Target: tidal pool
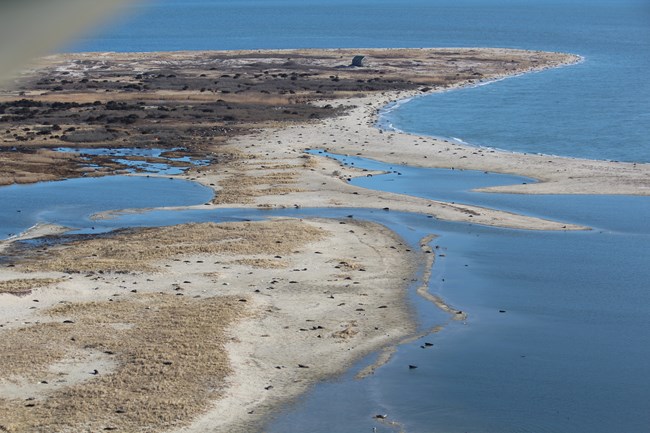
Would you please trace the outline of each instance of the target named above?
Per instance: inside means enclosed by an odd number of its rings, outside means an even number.
[[[650,233],[650,197],[638,196],[568,195],[551,194],[547,195],[487,193],[475,192],[474,189],[492,186],[537,182],[536,180],[525,177],[471,170],[435,169],[393,165],[358,157],[338,155],[320,151],[309,152],[335,159],[343,164],[363,169],[384,171],[386,174],[379,176],[353,178],[350,183],[366,188],[415,196],[429,199],[468,204],[508,211],[516,213],[589,226],[597,229],[621,231],[632,233]]]
[[[152,208],[172,206],[184,206],[200,204],[211,200],[213,196],[212,190],[193,182],[175,179],[137,176],[110,176],[95,178],[81,178],[24,185],[13,185],[0,187],[0,240],[19,234],[38,223],[51,223],[73,228],[81,227],[92,229],[94,222],[90,217],[95,213],[114,210]]]
[[[211,161],[204,159],[196,159],[188,156],[180,157],[175,157],[167,156],[166,153],[180,150],[184,150],[180,148],[167,149],[149,148],[76,148],[60,147],[55,149],[56,151],[70,153],[77,153],[89,161],[88,167],[95,166],[90,162],[92,156],[104,156],[108,157],[113,161],[128,167],[127,172],[132,173],[140,172],[151,173],[162,175],[176,175],[184,172],[193,166],[203,166],[208,165]]]

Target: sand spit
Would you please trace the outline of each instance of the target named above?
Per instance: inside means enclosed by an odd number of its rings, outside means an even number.
[[[395,93],[387,97],[371,97],[357,102],[356,113],[337,122],[324,121],[332,131],[342,132],[345,139],[322,146],[334,153],[357,155],[396,164],[424,167],[468,169],[519,175],[535,178],[540,182],[487,188],[480,191],[531,194],[601,194],[650,195],[650,164],[601,161],[541,155],[513,153],[452,143],[448,141],[402,133],[378,130],[373,125],[378,111],[390,101],[411,95]],[[330,131],[325,131],[317,138],[325,138]],[[356,118],[366,120],[360,126]],[[361,149],[355,143],[361,144]]]
[[[24,237],[55,235],[58,242],[34,247],[14,239],[0,244],[3,259],[0,277],[0,432],[116,430],[120,431],[245,432],[258,430],[271,412],[294,399],[318,381],[340,373],[366,353],[383,349],[387,360],[391,346],[413,335],[415,326],[403,296],[418,267],[434,262],[424,239],[419,251],[411,251],[396,235],[382,226],[350,219],[344,221],[283,219],[264,222],[201,224],[123,231],[109,235],[64,237],[58,227],[37,227]],[[1,93],[0,184],[112,174],[125,168],[111,161],[52,152],[55,147],[153,147],[211,161],[210,166],[193,168],[181,177],[207,184],[218,192],[213,203],[199,208],[355,207],[415,212],[450,220],[524,229],[575,230],[581,227],[482,208],[365,190],[348,184],[351,177],[373,175],[303,151],[309,147],[372,158],[395,164],[487,170],[536,177],[542,183],[499,187],[498,191],[526,193],[608,193],[649,194],[650,166],[504,153],[395,132],[382,132],[374,127],[378,110],[391,101],[491,79],[573,63],[580,59],[568,54],[492,49],[298,50],[254,52],[104,53],[70,54],[45,58],[42,68],[25,74],[18,89]],[[366,55],[363,68],[348,67],[354,55]],[[448,313],[462,320],[462,313],[448,305]]]
[[[519,175],[535,178],[540,182],[487,188],[480,191],[531,194],[613,194],[650,195],[650,164],[621,163],[510,153],[459,145],[437,139],[379,130],[374,125],[377,111],[390,101],[410,94],[393,93],[385,96],[373,96],[339,101],[343,106],[354,106],[347,115],[308,126],[299,125],[261,131],[258,135],[238,137],[230,141],[244,156],[227,167],[228,173],[215,176],[206,171],[192,177],[207,184],[213,183],[226,187],[232,182],[233,190],[227,188],[216,203],[223,206],[252,205],[263,208],[277,206],[325,207],[329,206],[385,208],[428,214],[444,219],[518,228],[551,230],[574,229],[578,227],[514,215],[503,212],[469,206],[431,201],[389,193],[370,191],[347,184],[347,180],[353,177],[379,174],[346,167],[322,157],[303,155],[304,149],[322,149],[334,153],[365,157],[389,163],[422,167],[468,169]]]
[[[188,225],[121,232],[101,239],[82,239],[38,251],[27,248],[4,275],[0,287],[30,288],[20,296],[0,292],[1,331],[0,426],[7,432],[56,431],[160,431],[183,427],[181,431],[254,431],[271,411],[293,399],[321,379],[338,374],[362,356],[399,340],[413,331],[413,320],[404,301],[405,291],[420,260],[396,235],[379,225],[357,221],[283,219],[263,222]]]

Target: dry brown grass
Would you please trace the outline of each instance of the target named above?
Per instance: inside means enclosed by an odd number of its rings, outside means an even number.
[[[310,155],[303,155],[302,158],[304,159],[303,166],[305,168],[315,168],[319,166],[318,159]]]
[[[337,260],[337,264],[334,266],[338,269],[340,269],[343,271],[356,271],[362,269],[364,269],[364,265],[354,260],[350,259],[339,259],[341,260]]]
[[[214,280],[217,280],[222,277],[223,274],[219,272],[206,272],[202,274],[206,277],[208,277]]]
[[[245,310],[247,303],[233,297],[192,298],[176,294],[157,293],[114,296],[107,301],[59,304],[41,314],[47,319],[19,328],[0,330],[0,385],[14,389],[0,397],[0,432],[67,432],[112,430],[134,432],[156,432],[185,425],[222,395],[226,377],[231,371],[224,345],[229,339],[227,331],[235,321],[255,312]],[[324,237],[325,231],[298,220],[275,220],[266,222],[189,224],[178,226],[127,231],[98,239],[88,239],[51,248],[46,252],[25,252],[25,267],[34,270],[50,269],[69,272],[155,270],[154,264],[167,258],[199,254],[211,254],[217,259],[252,267],[287,267],[283,260],[263,257],[290,253]],[[45,278],[7,281],[7,287],[24,287],[46,283]],[[220,273],[211,272],[204,274],[218,280]],[[90,374],[97,368],[100,374]]]
[[[270,164],[260,165],[255,168],[258,170],[280,170],[295,169],[297,168],[295,164],[283,164],[277,163],[279,164]]]
[[[287,261],[279,259],[248,258],[235,260],[232,263],[240,265],[249,266],[254,268],[267,269],[282,269],[286,268],[290,265]]]
[[[287,186],[297,184],[298,180],[298,173],[293,171],[288,171],[274,172],[261,175],[249,175],[244,171],[237,171],[236,173],[226,178],[219,182],[221,189],[216,195],[212,202],[216,204],[252,203],[254,198],[258,197],[274,195],[284,195],[297,192],[304,192],[303,188]]]
[[[34,289],[48,286],[61,282],[61,279],[45,278],[33,278],[31,279],[19,279],[0,281],[0,294],[27,295]]]
[[[263,175],[257,176],[253,176],[253,183],[261,182],[263,184],[269,183],[272,184],[292,184],[296,182],[296,178],[298,175],[298,173],[294,171],[288,172],[280,172],[270,173]]]
[[[254,203],[256,198],[265,196],[284,195],[306,191],[298,185],[299,183],[300,172],[295,170],[308,169],[318,166],[317,159],[305,154],[301,157],[302,162],[298,164],[280,163],[261,163],[248,155],[244,156],[241,152],[231,154],[231,159],[226,166],[231,175],[219,181],[219,190],[211,202],[215,204],[247,204]]]
[[[109,272],[154,271],[153,262],[177,256],[200,254],[254,255],[267,254],[278,255],[293,251],[307,243],[322,239],[325,235],[324,231],[296,220],[277,220],[270,222],[224,223],[220,224],[211,223],[195,224],[127,231],[109,237],[76,242],[68,245],[52,248],[46,253],[33,252],[22,260],[22,268],[28,271],[47,270],[67,272],[81,272],[100,271]]]
[[[254,202],[256,198],[277,195],[284,195],[305,191],[305,189],[298,186],[300,174],[300,170],[313,168],[318,166],[317,159],[308,155],[302,155],[300,163],[272,162],[266,161],[254,155],[248,155],[236,150],[229,154],[229,161],[222,166],[231,174],[219,181],[219,189],[211,203],[216,204],[249,204]]]
[[[359,333],[358,326],[357,322],[354,320],[346,324],[342,325],[343,329],[336,331],[331,334],[334,338],[348,339],[353,337]]]
[[[189,148],[199,157],[208,153],[221,159],[220,149],[212,146],[249,131],[296,124],[318,122],[319,118],[341,115],[345,109],[319,108],[307,105],[312,100],[332,100],[397,90],[412,90],[435,86],[444,87],[576,60],[563,54],[493,49],[454,49],[413,49],[387,50],[367,49],[271,51],[263,52],[249,51],[236,53],[215,52],[152,53],[133,55],[120,53],[104,54],[71,54],[48,57],[39,61],[39,67],[23,76],[13,91],[0,92],[0,102],[15,102],[23,98],[49,104],[56,102],[85,104],[101,102],[92,108],[93,124],[124,133],[119,145],[131,148],[160,139],[156,146]],[[28,149],[61,146],[115,146],[117,142],[86,139],[72,144],[64,132],[71,126],[79,131],[88,130],[88,106],[51,110],[34,109],[29,116],[3,116],[0,140],[19,147],[18,152],[5,152],[5,164],[0,163],[0,184],[22,183],[82,176],[88,169],[77,159],[64,160],[52,153],[32,160]],[[109,101],[114,101],[175,108],[162,117],[142,112],[134,124],[116,124],[116,113],[101,107]],[[74,77],[76,82],[60,91],[42,83],[42,79],[66,81]],[[145,83],[135,76],[135,71],[163,72],[156,80]],[[358,53],[366,56],[364,68],[342,68]],[[46,127],[52,122],[62,129],[38,134],[31,126]],[[100,160],[101,173],[106,174],[122,168],[108,163]],[[145,86],[137,93],[126,87],[126,83]],[[214,110],[215,116],[203,116],[204,109]],[[214,103],[217,97],[221,104],[215,108]],[[287,81],[289,74],[297,81]],[[231,74],[242,77],[230,80]],[[289,91],[288,82],[294,83]],[[331,81],[335,74],[339,79]]]
[[[254,104],[273,106],[280,106],[289,105],[296,98],[282,95],[267,95],[254,92],[242,93],[219,94],[219,99],[229,103]],[[201,101],[211,102],[215,100],[215,95],[208,93],[198,93],[194,91],[162,90],[150,93],[161,100],[176,100],[181,96],[184,100]],[[127,94],[123,99],[137,99]],[[141,97],[140,95],[135,95]]]
[[[73,159],[71,155],[59,152],[56,152],[45,149],[38,149],[34,153],[12,152],[0,152],[0,185],[15,183],[31,183],[41,181],[48,181],[75,174],[79,175],[76,166],[72,163]]]
[[[15,432],[68,432],[113,430],[133,432],[161,431],[188,423],[193,416],[207,408],[210,401],[219,396],[230,368],[224,345],[227,340],[227,327],[245,314],[243,302],[225,297],[194,299],[164,294],[135,295],[127,300],[110,302],[72,303],[55,307],[48,312],[54,321],[2,332],[0,340],[0,377],[4,380],[20,377],[36,380],[52,379],[47,367],[69,355],[91,351],[104,353],[118,362],[115,370],[94,375],[88,374],[88,379],[43,396],[34,395],[35,399],[0,399],[0,431]]]

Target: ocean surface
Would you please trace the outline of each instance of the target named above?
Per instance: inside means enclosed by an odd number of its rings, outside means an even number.
[[[593,227],[591,231],[556,233],[499,229],[438,221],[424,216],[365,210],[199,211],[124,214],[113,220],[91,221],[82,216],[74,227],[84,230],[109,230],[116,227],[169,224],[187,221],[254,219],[272,215],[344,217],[348,215],[381,222],[412,242],[431,232],[441,236],[432,242],[445,252],[435,264],[429,289],[469,314],[466,323],[454,322],[411,292],[409,296],[423,330],[434,324],[446,325],[442,331],[399,346],[394,359],[365,381],[354,381],[354,372],[373,361],[366,358],[346,374],[318,386],[271,421],[266,432],[304,432],[401,431],[372,418],[385,413],[407,432],[476,433],[565,432],[578,433],[642,433],[650,430],[650,265],[650,211],[647,197],[554,196],[533,197],[469,193],[472,183],[507,181],[502,177],[470,172],[425,171],[394,167],[403,175],[359,180],[366,187],[491,206]],[[506,47],[573,52],[586,58],[580,65],[518,77],[480,87],[418,98],[386,114],[383,120],[402,130],[459,139],[474,144],[513,151],[632,161],[650,161],[650,86],[646,77],[650,66],[650,4],[644,0],[372,0],[157,0],[131,6],[130,13],[66,48],[70,51],[135,51],[325,47]],[[445,188],[422,188],[440,183]],[[422,350],[424,341],[434,345]],[[355,160],[355,165],[373,162]]]

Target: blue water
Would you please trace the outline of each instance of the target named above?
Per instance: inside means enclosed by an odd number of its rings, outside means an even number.
[[[38,223],[51,223],[73,228],[81,226],[91,229],[96,223],[89,217],[98,212],[116,210],[195,205],[210,201],[213,196],[212,190],[193,182],[175,179],[155,178],[132,176],[111,176],[98,178],[81,178],[25,185],[0,186],[0,239],[5,239],[18,234]]]
[[[391,171],[389,175],[355,179],[352,183],[382,190],[397,190],[416,196],[438,199],[441,190],[445,199],[484,205],[492,204],[495,196],[540,216],[561,215],[566,222],[590,225],[594,230],[579,232],[541,232],[499,229],[438,221],[415,215],[359,215],[363,218],[381,222],[399,233],[439,234],[433,242],[440,248],[429,289],[469,315],[466,324],[450,323],[444,331],[402,346],[391,363],[366,380],[354,381],[353,373],[318,387],[265,430],[273,433],[307,431],[316,432],[343,431],[394,431],[372,421],[374,414],[386,413],[410,432],[646,432],[650,423],[650,339],[648,246],[650,242],[650,197],[577,196],[530,196],[522,204],[520,196],[473,193],[463,188],[483,186],[493,178],[496,184],[506,179],[478,172],[396,167],[349,157],[339,158],[356,166]],[[434,348],[422,350],[423,341],[434,342]],[[408,364],[418,365],[418,370],[409,370]]]
[[[106,156],[116,163],[129,167],[125,171],[132,174],[137,172],[154,173],[160,175],[177,175],[183,173],[193,166],[204,166],[209,164],[210,160],[199,159],[195,159],[188,156],[182,157],[168,157],[164,152],[180,150],[178,149],[169,149],[171,150],[152,148],[73,148],[61,147],[54,150],[62,152],[78,153],[83,158],[90,160],[89,156]],[[176,165],[179,163],[187,164],[182,166]],[[128,159],[128,157],[135,157],[138,159]]]
[[[124,225],[157,225],[199,220],[234,220],[277,215],[359,217],[384,223],[412,241],[427,233],[440,234],[434,242],[446,254],[435,263],[430,289],[470,315],[466,324],[451,323],[441,332],[424,338],[435,346],[421,350],[422,341],[402,345],[391,362],[365,381],[352,380],[354,371],[318,387],[267,426],[269,432],[302,432],[395,431],[372,420],[374,413],[387,413],[411,432],[505,432],[640,433],[650,431],[650,314],[648,248],[650,239],[648,199],[631,197],[557,196],[533,197],[467,192],[475,183],[530,180],[472,173],[427,172],[394,167],[400,174],[354,180],[363,186],[496,207],[593,227],[592,231],[551,233],[498,229],[438,221],[425,216],[357,210],[196,211],[131,214],[107,222],[79,221],[78,228],[106,230]],[[650,4],[645,0],[350,0],[161,0],[130,6],[131,14],[68,47],[72,51],[144,51],[206,49],[477,46],[521,48],[571,52],[585,57],[580,65],[509,79],[491,85],[419,98],[391,112],[386,119],[400,129],[437,136],[456,137],[473,144],[515,151],[649,162],[650,88]],[[437,311],[411,295],[422,325],[446,321]],[[417,363],[416,371],[405,367]]]
[[[470,315],[467,324],[450,324],[441,332],[403,346],[393,360],[367,380],[355,381],[350,375],[317,388],[307,399],[301,400],[266,430],[273,433],[292,432],[370,431],[374,425],[382,432],[393,431],[372,421],[373,414],[386,413],[393,420],[403,424],[406,432],[620,432],[645,432],[650,422],[648,396],[648,346],[647,292],[636,287],[626,290],[630,276],[614,285],[611,272],[611,255],[599,253],[610,248],[629,254],[642,254],[647,238],[629,244],[634,238],[622,239],[595,233],[563,235],[482,230],[451,233],[435,225],[436,232],[443,235],[437,242],[447,254],[435,266],[444,268],[444,287],[436,287],[453,305],[460,306]],[[642,258],[631,265],[623,263],[622,273],[636,268],[648,276]],[[435,344],[431,349],[420,349],[424,340]],[[566,248],[568,243],[579,243],[579,249]],[[408,370],[408,364],[417,364],[418,370]],[[405,220],[412,228],[416,222]]]
[[[470,143],[515,151],[564,155],[601,159],[650,162],[650,81],[646,79],[650,64],[650,3],[645,0],[446,0],[266,0],[160,0],[133,4],[122,18],[112,22],[101,32],[82,39],[67,49],[86,51],[135,51],[339,47],[501,47],[570,52],[584,56],[585,62],[577,66],[509,80],[481,88],[421,98],[390,114],[390,120],[397,128],[437,136],[456,137]]]
[[[431,199],[475,205],[564,222],[584,225],[597,229],[604,229],[627,233],[650,234],[650,198],[642,196],[611,196],[607,197],[582,195],[523,195],[515,194],[479,193],[471,190],[491,186],[535,182],[524,177],[469,170],[432,169],[390,165],[354,156],[335,155],[320,151],[312,151],[311,154],[319,154],[333,158],[344,164],[371,170],[388,171],[386,175],[353,178],[351,183],[365,188],[376,189]]]
[[[501,37],[488,40],[488,45],[514,46],[575,53],[585,57],[584,63],[566,68],[513,78],[488,85],[419,98],[390,113],[386,120],[397,128],[427,135],[458,138],[472,144],[522,152],[551,154],[598,159],[650,162],[650,87],[645,72],[650,66],[650,3],[618,1],[593,3],[574,0],[549,6],[547,1],[509,11],[508,23],[502,22]],[[481,45],[485,41],[473,40]],[[504,40],[504,33],[510,41]]]

